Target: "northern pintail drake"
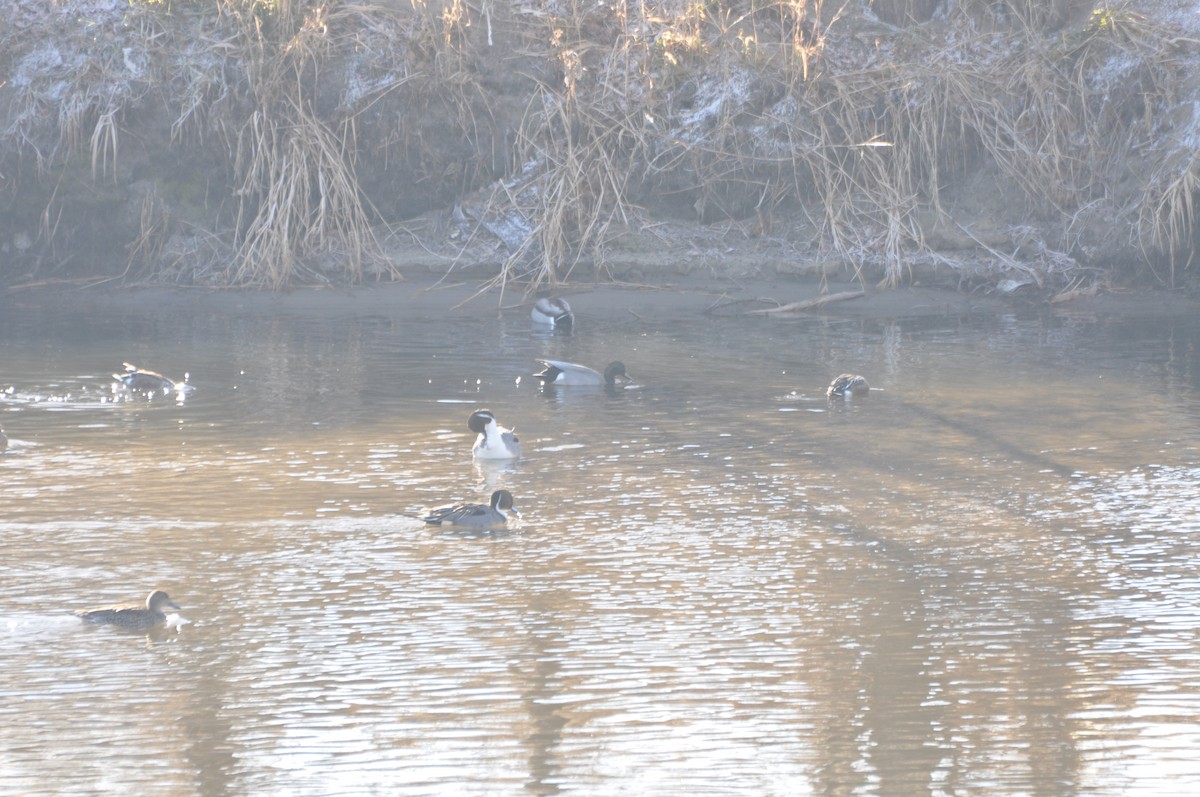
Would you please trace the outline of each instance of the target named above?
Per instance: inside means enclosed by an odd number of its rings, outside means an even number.
[[[867,381],[863,376],[855,374],[841,374],[834,379],[827,390],[827,398],[849,398],[867,395],[871,389]]]
[[[472,412],[467,426],[478,435],[472,450],[473,456],[480,459],[512,459],[521,457],[521,449],[517,436],[510,430],[498,424],[493,413],[485,408]]]
[[[154,590],[147,597],[144,605],[134,604],[116,605],[73,612],[78,617],[88,623],[113,625],[133,629],[150,629],[163,623],[167,620],[166,608],[180,609],[163,590]]]
[[[534,375],[543,385],[566,386],[572,385],[585,386],[605,386],[613,389],[618,381],[627,382],[632,381],[632,377],[627,374],[624,364],[619,361],[615,361],[609,364],[603,373],[582,365],[554,360],[540,359],[536,361],[542,366],[542,370]]]
[[[177,382],[166,377],[156,372],[143,369],[129,363],[123,363],[125,372],[121,374],[113,374],[113,378],[128,392],[139,393],[151,397],[159,393],[166,395],[174,394],[181,398],[195,389],[187,383],[188,376],[186,373],[183,381]]]
[[[466,503],[442,507],[431,510],[429,514],[423,518],[424,522],[431,525],[444,525],[474,527],[478,528],[502,525],[507,521],[506,510],[519,515],[514,505],[513,497],[509,491],[501,489],[493,492],[489,505],[470,503]]]
[[[568,328],[572,326],[574,321],[574,315],[567,301],[561,298],[550,298],[544,297],[537,300],[531,312],[533,322],[557,328]]]

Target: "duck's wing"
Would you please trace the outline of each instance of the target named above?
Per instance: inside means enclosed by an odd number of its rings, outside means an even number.
[[[563,370],[551,361],[541,360],[535,360],[541,366],[541,370],[533,374],[534,378],[541,380],[545,384],[553,383],[563,371]]]
[[[459,504],[439,508],[432,510],[429,515],[424,518],[424,522],[433,525],[440,525],[444,523],[454,524],[462,522],[466,518],[485,515],[489,507],[478,504]]]
[[[146,618],[142,617],[149,614],[143,605],[116,605],[75,611],[74,614],[82,620],[93,623],[104,624],[125,625],[144,622]]]
[[[432,525],[439,525],[446,520],[449,515],[454,511],[456,507],[450,506],[431,509],[428,514],[423,517],[423,522]]]
[[[127,375],[139,375],[156,378],[167,381],[172,381],[160,373],[147,369],[141,368],[125,361],[123,365]]]
[[[828,388],[827,393],[828,397],[843,397],[856,391],[861,390],[867,387],[866,379],[860,375],[854,374],[841,374],[836,377]]]
[[[118,610],[110,609],[92,609],[88,610],[77,610],[73,612],[75,616],[87,622],[100,623],[109,622],[116,614]]]
[[[547,359],[538,361],[557,371],[556,377],[561,384],[604,384],[605,380],[603,375],[596,370],[580,364]]]
[[[124,384],[129,390],[138,391],[153,392],[159,390],[171,390],[175,388],[174,381],[156,372],[139,368],[129,363],[123,363],[127,373],[121,374],[113,374],[114,378]]]
[[[593,370],[584,366],[574,363],[543,358],[536,361],[540,363],[559,369],[565,372],[576,370]]]

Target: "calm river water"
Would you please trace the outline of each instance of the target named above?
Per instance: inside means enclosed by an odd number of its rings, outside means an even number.
[[[487,298],[447,316],[409,304],[312,312],[287,304],[128,305],[0,299],[0,413],[10,443],[0,465],[0,795],[1193,795],[1200,785],[1200,318],[950,312],[881,320],[831,315],[789,319],[591,312],[584,294],[574,335],[534,331],[523,308],[499,314]],[[139,634],[79,623],[71,609],[140,599],[161,586],[182,606],[183,627]],[[451,501],[484,501],[495,487],[510,488],[524,517],[503,532],[470,534],[423,526],[413,515]],[[621,358],[636,380],[635,390],[542,393],[528,376],[539,355],[601,366]],[[190,380],[197,390],[184,402],[109,402],[110,375],[124,360]],[[485,405],[521,436],[524,460],[488,469],[471,462],[467,415]],[[845,370],[863,372],[879,390],[863,401],[826,403],[822,388]]]

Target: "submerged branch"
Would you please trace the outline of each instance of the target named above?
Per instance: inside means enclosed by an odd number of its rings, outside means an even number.
[[[813,309],[831,303],[861,298],[865,296],[865,291],[859,290],[826,295],[813,299],[789,303],[778,307],[747,310],[747,315],[769,315],[795,313]]]

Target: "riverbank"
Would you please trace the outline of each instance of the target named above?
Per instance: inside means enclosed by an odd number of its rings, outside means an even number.
[[[1193,146],[1199,126],[1195,0],[1096,5],[1076,0],[941,5],[921,0],[827,4],[747,0],[718,9],[667,2],[635,6],[435,2],[393,7],[241,1],[169,5],[111,0],[18,1],[0,38],[0,286],[108,277],[129,283],[286,288],[401,278],[416,269],[551,290],[563,282],[660,282],[659,271],[747,278],[791,273],[897,286],[936,284],[1067,302],[1131,282],[1176,287],[1195,279],[1192,208],[1200,173]]]

